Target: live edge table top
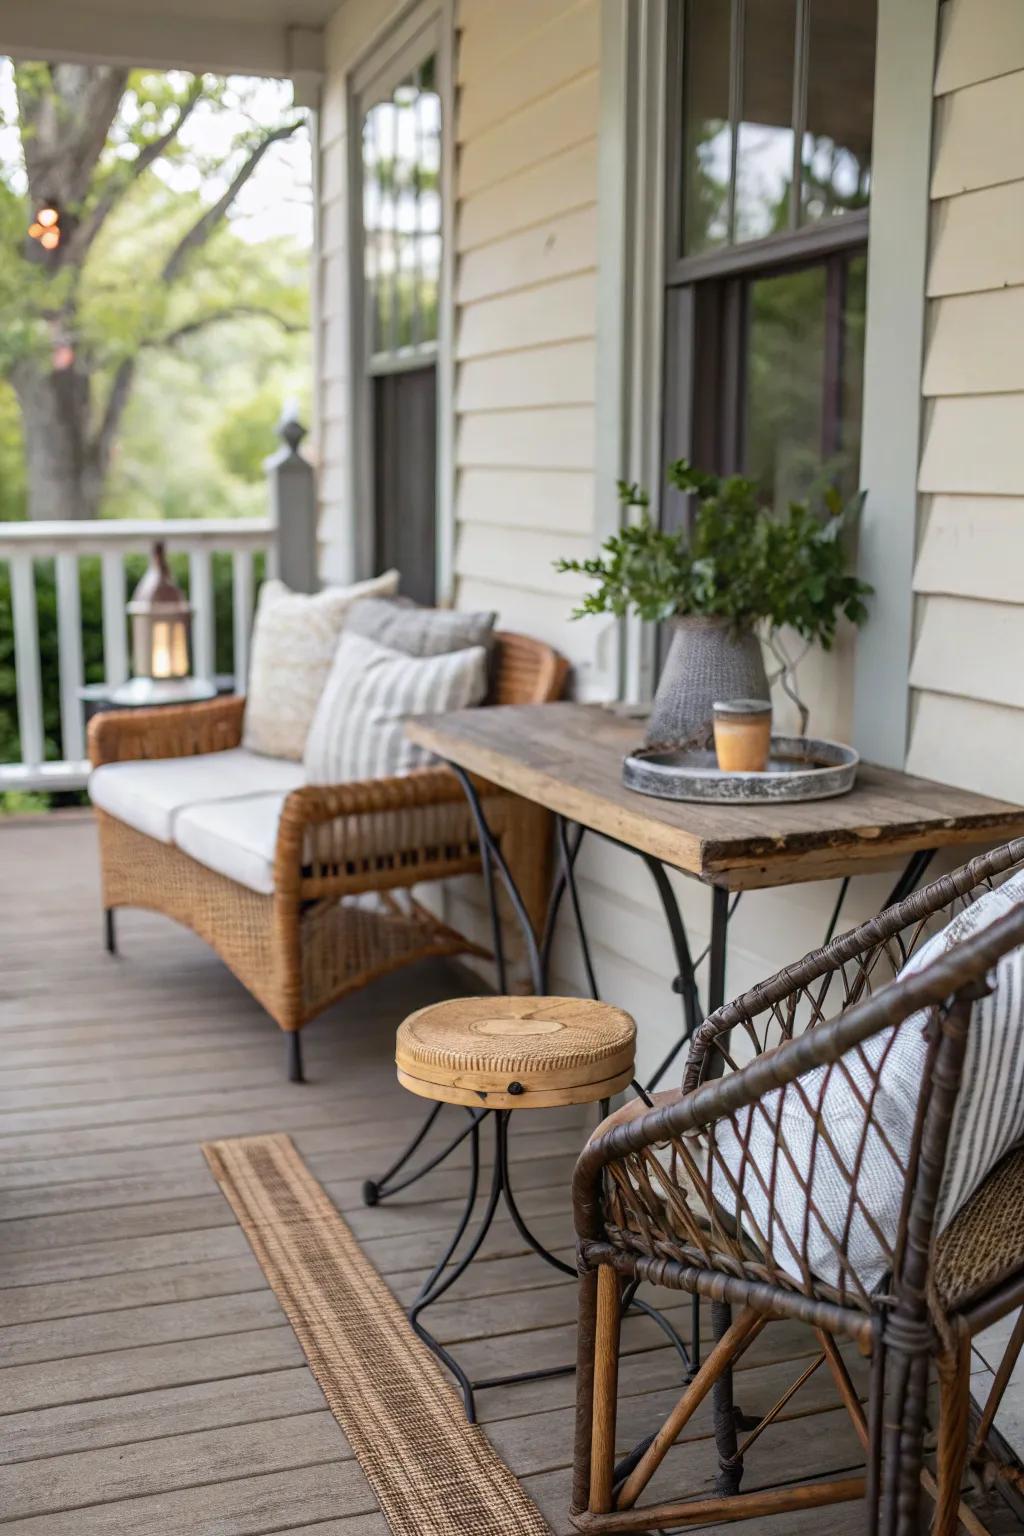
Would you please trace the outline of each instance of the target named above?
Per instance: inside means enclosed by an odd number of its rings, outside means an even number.
[[[466,710],[409,719],[405,728],[411,740],[469,772],[708,883],[736,890],[848,875],[904,860],[915,851],[965,844],[994,845],[1024,834],[1024,807],[862,762],[853,791],[832,799],[785,805],[708,805],[659,800],[626,788],[621,782],[622,760],[640,742],[643,725],[599,705],[557,703]]]

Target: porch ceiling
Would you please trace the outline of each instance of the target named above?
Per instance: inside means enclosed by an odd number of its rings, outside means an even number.
[[[0,52],[28,57],[229,72],[245,72],[284,76],[316,75],[322,67],[322,28],[343,0],[102,0],[98,6],[83,6],[79,0],[5,0],[0,10]]]

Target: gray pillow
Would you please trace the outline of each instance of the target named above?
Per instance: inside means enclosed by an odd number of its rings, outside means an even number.
[[[345,630],[411,656],[421,657],[434,656],[481,646],[490,647],[496,614],[492,612],[473,613],[423,607],[414,604],[369,598],[355,603],[347,613]]]

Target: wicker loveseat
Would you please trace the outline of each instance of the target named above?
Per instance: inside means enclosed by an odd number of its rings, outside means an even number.
[[[960,1500],[967,1464],[993,1471],[988,1431],[1024,1336],[1018,1321],[979,1424],[970,1429],[971,1339],[1024,1303],[1024,1147],[1012,1144],[945,1227],[938,1221],[945,1176],[957,1163],[951,1131],[960,1110],[976,1000],[993,998],[995,966],[1003,959],[1016,978],[1014,954],[1024,942],[1024,903],[1008,898],[998,919],[895,980],[921,942],[1024,862],[1024,841],[1019,839],[946,876],[728,1004],[704,1022],[694,1039],[681,1092],[659,1094],[653,1108],[633,1100],[599,1127],[578,1162],[573,1186],[581,1284],[574,1521],[585,1532],[641,1531],[790,1512],[863,1498],[866,1531],[918,1536],[922,1488],[935,1504],[931,1529],[938,1536],[987,1528]],[[630,1452],[615,1446],[616,1359],[623,1297],[643,1280],[709,1299],[715,1344],[664,1423]],[[741,1493],[745,1449],[767,1432],[750,1457],[771,1455],[771,1424],[818,1363],[826,1364],[866,1455],[867,1474],[801,1484]],[[733,1366],[762,1330],[781,1318],[806,1324],[816,1337],[817,1359],[743,1438],[732,1394]],[[719,1462],[717,1485],[686,1499],[637,1502],[700,1404],[710,1394]],[[882,1109],[902,1021],[924,1066],[910,1081],[912,1108],[894,1132]],[[1007,1081],[1020,1038],[1017,981],[1004,995],[1007,1053],[975,1069],[971,1084]],[[851,1256],[870,1226],[879,1277],[866,1284]],[[896,1204],[891,1224],[876,1221],[880,1165],[895,1167],[886,1187]],[[870,1361],[867,1410],[848,1366],[850,1344]],[[930,1418],[938,1435],[935,1476],[924,1460],[925,1427]],[[995,1111],[984,1119],[986,1137],[1002,1122]],[[799,1184],[801,1214],[786,1196]],[[937,1411],[932,1418],[929,1390],[936,1377]],[[823,1265],[822,1233],[833,1244]]]
[[[289,1036],[289,1073],[296,1082],[302,1078],[300,1028],[345,993],[420,957],[483,952],[412,899],[412,886],[480,870],[479,850],[463,791],[449,768],[432,766],[399,777],[325,787],[301,784],[301,765],[257,757],[241,748],[245,699],[231,697],[189,706],[99,714],[89,730],[108,949],[115,948],[113,913],[120,906],[161,911],[202,936]],[[547,896],[549,820],[535,805],[482,785],[488,815],[535,920],[541,916]],[[489,704],[541,703],[560,696],[567,665],[550,647],[527,637],[502,632],[496,636]],[[189,824],[192,853],[180,847]],[[351,899],[379,893],[373,902]]]

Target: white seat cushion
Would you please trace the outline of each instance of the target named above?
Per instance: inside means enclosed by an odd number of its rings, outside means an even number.
[[[241,797],[224,802],[199,804],[182,810],[175,819],[175,841],[180,850],[207,867],[261,894],[272,895],[274,888],[274,861],[278,825],[286,793],[278,792]]]
[[[283,794],[304,783],[304,772],[300,763],[255,754],[241,747],[219,752],[175,758],[107,764],[95,769],[89,780],[89,793],[94,804],[132,827],[164,843],[174,843],[176,818],[186,807],[272,793]]]

